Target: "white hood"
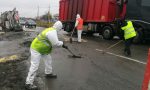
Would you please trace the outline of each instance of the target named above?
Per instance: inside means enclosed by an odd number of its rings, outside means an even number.
[[[76,16],[76,19],[80,18],[80,15],[78,13]]]
[[[60,31],[63,27],[63,26],[61,21],[57,21],[53,26],[53,28],[54,28],[58,31]]]

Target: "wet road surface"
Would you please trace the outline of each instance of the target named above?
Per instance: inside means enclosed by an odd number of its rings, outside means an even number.
[[[103,53],[98,51],[95,49],[104,50],[113,44],[114,44],[119,41],[117,40],[112,40],[110,41],[104,40],[99,37],[88,37],[84,36],[84,40],[88,41],[86,42],[81,43],[73,42],[71,45],[69,42],[65,42],[65,43],[75,54],[80,55],[84,58],[79,59],[71,58],[67,56],[71,54],[66,50],[61,48],[57,49],[54,49],[53,54],[52,52],[53,64],[53,71],[58,75],[58,79],[47,79],[43,76],[44,72],[44,64],[41,64],[39,71],[39,77],[37,77],[44,83],[40,85],[43,85],[42,90],[141,90],[141,87],[144,74],[145,67],[149,45],[133,45],[132,48],[132,57],[125,57],[123,54],[124,45],[123,42],[114,47],[109,50],[107,50],[107,52],[115,54],[115,55],[104,53],[106,54],[101,54]],[[117,57],[122,56],[126,58]],[[43,63],[43,61],[40,62]]]
[[[40,90],[141,90],[141,87],[144,74],[145,67],[146,65],[148,49],[150,45],[149,44],[133,45],[132,46],[132,57],[127,57],[123,58],[119,56],[124,56],[123,53],[124,46],[123,42],[122,42],[116,46],[108,50],[105,51],[109,53],[104,53],[104,54],[100,51],[98,50],[104,50],[113,44],[114,44],[120,40],[111,40],[109,41],[101,39],[99,36],[94,37],[92,36],[88,37],[84,34],[83,39],[88,42],[85,42],[81,43],[73,42],[72,44],[65,40],[65,38],[68,38],[68,35],[60,35],[60,40],[61,40],[65,41],[65,43],[69,48],[72,51],[77,55],[81,55],[82,57],[81,59],[77,58],[73,58],[69,57],[70,53],[66,50],[62,48],[55,48],[52,53],[52,57],[53,61],[52,63],[53,67],[53,73],[57,74],[59,78],[55,79],[48,79],[44,77],[44,63],[42,59],[40,64],[37,76],[35,79],[35,83],[38,85]],[[1,79],[0,82],[7,81],[4,83],[9,85],[7,86],[3,86],[4,84],[0,84],[2,86],[2,90],[11,90],[10,88],[17,90],[24,90],[23,87],[29,66],[30,66],[30,61],[29,46],[31,41],[38,33],[41,28],[37,28],[37,29],[34,33],[34,31],[29,32],[28,30],[23,33],[22,37],[18,38],[15,34],[16,37],[9,37],[15,33],[13,33],[6,35],[5,34],[5,38],[0,38],[1,39],[0,44],[0,49],[2,52],[0,54],[1,57],[14,54],[22,53],[26,54],[26,58],[23,60],[15,63],[15,65],[10,63],[4,65],[0,65],[4,69],[1,69],[1,72],[8,73],[11,69],[15,70],[8,76],[6,76],[5,75],[5,79]],[[4,71],[9,69],[5,66],[10,64],[12,68],[7,72]],[[8,84],[13,82],[10,80],[18,80],[19,78],[20,82],[18,81],[12,83],[17,83],[17,85],[13,84]],[[8,77],[11,77],[16,75],[17,77],[12,78],[8,79]],[[61,33],[65,34],[67,33],[61,32]],[[1,75],[0,77],[4,77],[4,76]],[[19,72],[15,74],[14,75],[15,72]],[[29,43],[29,45],[25,45]],[[18,85],[20,84],[21,86]]]

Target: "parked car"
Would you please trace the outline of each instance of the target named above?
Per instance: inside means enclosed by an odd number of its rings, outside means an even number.
[[[20,25],[24,26],[26,22],[26,20],[20,19],[19,21]]]
[[[36,29],[36,22],[30,19],[31,20],[27,20],[25,24],[25,27],[35,27]]]

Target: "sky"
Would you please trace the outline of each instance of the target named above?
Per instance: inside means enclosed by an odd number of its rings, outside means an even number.
[[[39,16],[40,16],[46,13],[47,12],[48,12],[50,6],[50,12],[53,14],[51,15],[59,13],[59,0],[0,0],[0,12],[9,11],[9,10],[13,10],[14,7],[16,7],[16,8],[19,12],[20,17],[28,17],[35,18],[37,15],[38,9],[38,5],[39,7]]]

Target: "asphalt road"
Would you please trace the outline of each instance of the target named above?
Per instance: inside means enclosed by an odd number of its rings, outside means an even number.
[[[122,42],[110,49],[106,50],[106,48],[107,48],[114,44],[118,42],[120,40],[115,39],[111,40],[104,40],[99,36],[90,36],[84,35],[83,38],[83,42],[78,44],[75,40],[72,44],[68,42],[69,38],[68,35],[66,32],[60,31],[59,36],[60,40],[63,40],[66,45],[68,46],[71,51],[77,55],[81,55],[83,57],[81,58],[74,58],[70,57],[71,54],[66,50],[62,48],[55,48],[52,53],[53,63],[52,61],[53,69],[53,73],[57,74],[59,78],[55,79],[48,79],[44,77],[44,63],[42,59],[40,64],[37,76],[35,79],[35,83],[38,85],[40,90],[141,90],[142,80],[143,82],[145,68],[147,59],[148,48],[150,47],[150,44],[148,44],[132,45],[132,57],[125,57],[123,54],[124,45],[123,42]],[[1,82],[7,81],[4,83],[8,84],[8,81],[10,77],[10,82],[15,84],[15,79],[19,80],[16,85],[19,85],[17,86],[11,85],[12,90],[23,90],[25,90],[20,86],[24,84],[27,73],[30,63],[30,57],[29,50],[30,42],[27,47],[22,46],[22,42],[24,44],[28,44],[27,40],[28,41],[31,41],[42,29],[43,28],[38,28],[33,30],[31,29],[27,29],[22,33],[10,33],[3,35],[5,36],[0,36],[0,57],[6,56],[14,54],[18,54],[23,53],[27,56],[26,60],[16,64],[11,67],[15,67],[15,71],[11,73],[16,76],[16,78],[11,78],[12,76],[9,72],[9,76],[5,75],[5,79],[0,79]],[[4,71],[9,69],[5,68],[3,64],[0,64],[1,68],[0,71],[3,72],[8,73]],[[107,53],[102,54],[101,50],[105,50],[106,52]],[[4,85],[6,84],[1,85],[0,83],[1,88],[3,86],[2,90],[4,90]],[[11,90],[8,86],[10,85],[8,85],[6,90]],[[2,74],[0,74],[0,77],[3,78]],[[10,68],[11,71],[13,68]]]
[[[148,49],[150,45],[149,44],[133,45],[132,48],[132,57],[125,57],[123,54],[124,45],[123,42],[122,42],[116,46],[108,50],[104,54],[100,51],[103,50],[118,42],[120,40],[109,40],[111,41],[104,40],[98,36],[95,37],[93,36],[90,37],[85,35],[84,36],[83,38],[85,42],[81,43],[73,42],[72,44],[67,41],[65,43],[76,55],[80,55],[84,58],[78,59],[72,58],[67,55],[71,55],[67,50],[60,48],[54,49],[52,54],[53,62],[53,72],[57,74],[59,78],[55,79],[46,79],[43,74],[44,74],[44,66],[43,61],[41,61],[41,65],[39,69],[39,73],[37,79],[41,86],[41,90],[141,90],[142,81],[144,77],[144,72],[147,59],[147,57]],[[60,40],[68,40],[68,35],[64,35]]]

